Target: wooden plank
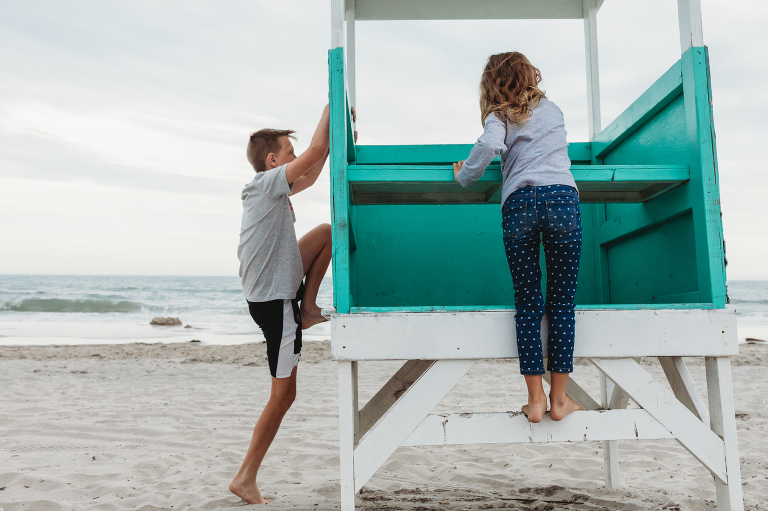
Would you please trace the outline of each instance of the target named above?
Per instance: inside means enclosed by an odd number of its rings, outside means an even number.
[[[340,313],[348,312],[350,305],[350,275],[349,252],[350,229],[349,220],[349,186],[346,173],[347,163],[347,136],[346,132],[347,108],[344,87],[344,57],[342,48],[337,48],[329,51],[329,75],[330,89],[329,93],[330,113],[330,164],[332,195],[332,233],[333,247],[332,268],[334,287],[334,305]],[[343,16],[343,2],[340,16]]]
[[[691,208],[688,188],[681,187],[670,191],[664,200],[652,201],[639,206],[614,217],[599,223],[596,229],[595,237],[600,245],[608,244],[678,217],[689,212]]]
[[[588,128],[588,132],[590,141],[594,139],[597,134],[601,132],[601,119],[599,73],[598,54],[597,27],[597,18],[598,6],[596,0],[583,0],[582,8],[584,21],[586,66],[587,71]]]
[[[349,102],[352,106],[356,106],[356,79],[355,40],[356,4],[355,0],[346,0],[346,52],[347,86]]]
[[[331,49],[342,48],[344,44],[343,31],[344,26],[345,0],[331,0]]]
[[[701,4],[700,0],[678,0],[678,8],[679,30],[681,49],[681,55],[688,51],[692,47],[704,47],[701,11]]]
[[[356,159],[358,164],[374,165],[379,164],[405,164],[448,165],[467,158],[467,157],[474,144],[439,144],[435,145],[358,145]],[[568,154],[572,162],[592,162],[591,143],[585,143],[573,142],[568,144]],[[494,162],[500,161],[497,157]]]
[[[725,463],[728,476],[727,484],[720,480],[715,480],[718,506],[718,511],[744,511],[743,500],[734,405],[730,361],[728,357],[711,358],[707,357],[705,362],[711,426],[714,433],[723,439],[725,450]]]
[[[709,412],[696,387],[692,377],[682,357],[659,357],[659,360],[674,394],[680,402],[684,405],[698,418],[705,424],[709,424]]]
[[[679,60],[658,80],[634,102],[612,123],[592,140],[592,151],[595,158],[603,157],[617,145],[628,137],[682,93],[683,89],[682,82],[682,64]]]
[[[402,396],[375,425],[360,442],[354,452],[355,492],[360,489],[389,457],[410,435],[413,431],[474,364],[473,360],[439,360],[432,365]]]
[[[434,312],[414,313],[408,312],[337,314],[331,317],[331,346],[333,360],[408,360],[505,358],[518,357],[515,337],[514,310],[470,312]],[[642,309],[638,310],[576,310],[576,338],[574,357],[693,356],[724,356],[738,354],[735,311],[730,309],[703,310]],[[547,323],[545,319],[542,323],[542,338],[547,339]],[[482,342],[470,342],[474,339],[482,339]]]
[[[357,413],[357,404],[356,399],[357,383],[353,368],[354,362],[345,362],[338,363],[339,391],[339,424],[340,446],[340,471],[341,493],[341,506],[344,511],[353,511],[355,506],[354,469],[354,457],[355,425]]]
[[[623,183],[642,182],[646,183],[665,182],[683,182],[690,179],[690,171],[686,165],[571,165],[571,171],[577,183],[598,182],[614,183],[617,188]],[[358,159],[356,164],[348,166],[348,181],[355,183],[412,183],[420,185],[432,182],[454,183],[453,168],[449,165],[394,164],[390,165],[376,164],[361,164]],[[497,164],[490,166],[478,182],[502,182],[501,168]]]
[[[686,125],[687,129],[686,140],[689,151],[689,163],[691,170],[690,192],[695,236],[696,264],[698,275],[698,287],[703,301],[711,301],[719,307],[725,307],[726,296],[724,242],[721,215],[718,171],[716,153],[716,140],[713,121],[711,86],[709,72],[708,52],[706,48],[693,47],[682,56]]]
[[[602,407],[579,385],[575,382],[573,378],[569,378],[566,388],[566,394],[572,398],[575,402],[581,406],[582,410],[597,410]],[[551,376],[550,372],[545,370],[545,373],[543,377],[546,382],[551,385]],[[544,365],[546,366],[546,361]]]
[[[559,421],[552,421],[547,413],[541,422],[536,424],[530,422],[522,412],[441,414],[428,415],[423,421],[403,443],[402,446],[479,444],[496,443],[540,443],[621,440],[641,440],[674,438],[670,432],[662,426],[645,410],[635,409],[631,410],[576,411]]]
[[[452,20],[475,19],[582,19],[582,7],[581,0],[538,0],[534,2],[527,0],[476,0],[469,2],[462,0],[357,0],[357,20]]]
[[[367,432],[403,394],[408,388],[424,374],[434,362],[433,360],[411,360],[406,362],[390,379],[368,402],[360,411],[359,418],[359,434],[358,439],[363,437]]]
[[[728,476],[726,472],[724,442],[695,416],[636,362],[628,358],[622,359],[592,358],[592,363],[625,392],[640,406],[674,435],[680,444],[684,447],[719,479],[727,484]]]

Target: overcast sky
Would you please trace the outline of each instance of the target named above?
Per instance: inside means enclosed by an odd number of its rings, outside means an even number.
[[[297,129],[297,151],[305,149],[327,98],[327,51],[330,46],[330,0],[151,1],[49,1],[3,0],[0,4],[0,273],[183,275],[236,275],[242,187],[254,174],[244,155],[249,132],[265,127]],[[361,144],[472,143],[481,132],[477,102],[479,76],[489,53],[522,50],[543,73],[546,92],[563,109],[570,142],[587,141],[586,86],[582,20],[553,21],[367,22],[357,23],[358,125]],[[768,206],[768,166],[763,147],[768,136],[768,67],[768,7],[764,1],[744,0],[738,3],[702,0],[704,39],[710,51],[723,215],[730,279],[768,279]],[[598,16],[603,127],[610,122],[680,58],[676,0],[606,0]],[[327,168],[315,186],[293,198],[299,235],[330,218]]]

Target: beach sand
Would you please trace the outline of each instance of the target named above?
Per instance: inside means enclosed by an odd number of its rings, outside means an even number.
[[[0,347],[0,507],[4,510],[164,510],[253,508],[228,492],[227,485],[243,458],[254,424],[268,396],[270,379],[263,344],[214,346],[188,343],[21,347]],[[573,444],[483,445],[399,449],[358,494],[358,509],[373,510],[672,510],[713,510],[715,496],[712,476],[675,441],[619,442],[621,489],[604,489],[602,451],[598,442]],[[327,342],[305,343],[296,403],[289,412],[258,476],[264,496],[275,501],[265,509],[339,510],[337,407],[337,375]],[[768,377],[768,345],[741,345],[741,355],[732,360],[743,485],[747,510],[768,510]],[[518,410],[527,394],[516,361],[480,361],[434,411],[438,413]],[[398,368],[397,362],[360,363],[361,405]],[[580,360],[573,376],[597,396],[597,370]],[[703,359],[688,362],[700,391],[706,392]],[[657,361],[644,359],[643,365],[658,378],[664,378]]]

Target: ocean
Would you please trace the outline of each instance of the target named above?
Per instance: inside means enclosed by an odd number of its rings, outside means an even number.
[[[39,276],[0,275],[0,345],[34,345],[107,344],[138,342],[187,342],[198,339],[203,344],[241,344],[263,341],[262,334],[249,316],[238,277]],[[739,338],[742,343],[748,338],[768,339],[768,281],[730,281],[728,287],[731,305],[737,312]],[[304,331],[304,339],[309,341],[330,340],[330,328],[327,322]],[[326,277],[321,286],[317,302],[320,307],[332,307],[332,280]],[[158,316],[180,318],[183,326],[150,326],[151,319]]]

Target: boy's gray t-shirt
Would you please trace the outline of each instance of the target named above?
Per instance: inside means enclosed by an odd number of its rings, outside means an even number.
[[[576,184],[570,169],[571,164],[568,154],[568,145],[563,114],[555,104],[546,99],[541,99],[538,105],[531,110],[531,116],[520,124],[504,123],[493,113],[486,118],[484,132],[477,141],[457,176],[457,181],[465,188],[475,183],[483,174],[493,159],[500,155],[503,179],[501,205],[515,190],[529,186],[543,186],[561,184],[576,188]]]
[[[239,272],[245,297],[250,302],[261,302],[279,299],[294,299],[303,277],[303,266],[294,227],[295,215],[288,196],[292,190],[292,185],[288,184],[286,176],[286,165],[258,173],[242,192],[243,212],[238,253],[240,264]]]

